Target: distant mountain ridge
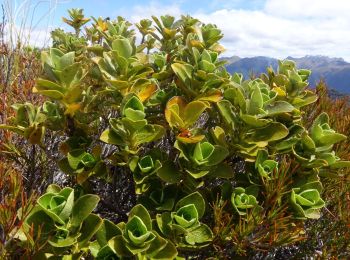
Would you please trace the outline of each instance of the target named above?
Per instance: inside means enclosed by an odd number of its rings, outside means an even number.
[[[350,94],[350,64],[341,58],[332,58],[325,56],[307,56],[299,58],[294,58],[289,56],[286,59],[294,60],[299,68],[310,69],[312,72],[309,81],[312,88],[318,83],[320,79],[324,79],[327,85],[331,88],[343,94]],[[263,56],[259,56],[250,58],[241,58],[237,56],[225,57],[224,60],[227,60],[226,68],[230,73],[237,72],[243,73],[244,77],[247,78],[252,74],[259,75],[262,73],[266,72],[266,68],[272,66],[276,71],[278,64],[278,59]]]

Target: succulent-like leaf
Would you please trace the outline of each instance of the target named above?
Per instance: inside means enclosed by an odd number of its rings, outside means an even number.
[[[205,202],[202,196],[199,192],[195,192],[186,196],[178,201],[175,207],[175,209],[178,209],[182,207],[187,205],[192,204],[194,205],[198,213],[198,217],[200,218],[204,215],[205,209]]]
[[[245,189],[241,187],[238,187],[234,189],[234,190],[231,197],[231,201],[234,208],[238,214],[243,216],[246,215],[248,210],[251,209],[257,209],[259,208],[258,203],[255,196],[251,194],[247,193]]]
[[[86,195],[81,196],[75,203],[73,207],[72,212],[71,225],[74,226],[79,226],[89,215],[95,208],[100,200],[98,196],[90,194],[86,194]]]

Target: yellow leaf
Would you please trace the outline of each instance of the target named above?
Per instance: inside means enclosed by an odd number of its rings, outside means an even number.
[[[66,109],[64,114],[67,115],[74,116],[74,115],[78,109],[79,110],[81,108],[81,104],[77,103],[72,103],[74,104],[69,104]]]
[[[217,89],[216,90],[208,91],[210,92],[201,95],[196,98],[196,100],[203,101],[213,102],[215,103],[220,101],[223,97],[223,95],[221,91]]]
[[[173,122],[174,118],[179,118],[179,115],[182,115],[184,110],[186,106],[186,102],[185,101],[182,97],[176,96],[172,98],[167,102],[167,103],[165,111],[165,117],[170,126],[172,127],[176,125],[176,122]]]
[[[276,92],[278,95],[278,96],[282,96],[282,97],[286,96],[286,94],[285,90],[284,90],[280,87],[279,87],[274,83],[273,82],[274,88],[272,90]]]
[[[157,88],[158,87],[154,84],[151,84],[146,87],[145,87],[137,93],[137,95],[142,102],[143,102],[149,98],[156,92]]]
[[[191,46],[196,48],[200,50],[203,50],[204,46],[203,43],[199,42],[201,41],[195,40],[191,40],[190,43]]]
[[[183,143],[197,143],[203,140],[206,137],[203,135],[199,135],[195,136],[185,137],[179,135],[175,138],[179,141]]]

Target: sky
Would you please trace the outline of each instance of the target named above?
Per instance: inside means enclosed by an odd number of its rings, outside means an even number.
[[[178,17],[182,14],[188,14],[206,23],[216,24],[224,33],[224,37],[221,42],[227,50],[224,56],[231,56],[236,55],[241,57],[266,56],[277,58],[286,58],[287,56],[300,57],[307,55],[323,55],[333,57],[341,57],[350,62],[350,0],[210,0],[157,0],[151,1],[129,0],[0,0],[0,3],[5,3],[5,10],[13,15],[10,20],[15,21],[11,31],[20,31],[25,35],[30,33],[31,37],[27,40],[32,44],[37,45],[49,44],[49,31],[58,27],[67,28],[60,17],[67,16],[66,10],[70,8],[83,8],[86,16],[98,16],[114,18],[121,15],[133,23],[145,18],[149,18],[153,15],[159,15],[169,14]]]

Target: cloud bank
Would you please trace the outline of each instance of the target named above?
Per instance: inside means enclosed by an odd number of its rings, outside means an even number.
[[[240,9],[235,5],[223,5],[221,0],[214,0],[212,4],[216,8],[222,8],[212,12],[205,11],[207,6],[198,6],[198,10],[190,14],[204,22],[216,24],[225,33],[222,43],[227,50],[225,56],[237,55],[241,57],[264,56],[283,58],[290,56],[298,57],[308,55],[324,55],[332,57],[341,57],[350,62],[350,0],[282,0],[251,0],[261,4],[253,5],[260,8],[254,10],[248,9]],[[110,17],[121,15],[133,22],[137,22],[141,19],[153,15],[170,14],[178,17],[184,13],[181,7],[182,0],[175,1],[169,5],[163,5],[160,1],[151,1],[148,5],[142,4],[133,6],[127,10],[119,10],[117,14],[112,13]],[[32,37],[30,42],[39,45],[47,37],[42,30],[34,33],[38,37]],[[243,0],[233,0],[238,2]]]
[[[266,0],[260,9],[256,10],[252,10],[233,8],[225,8],[209,13],[202,12],[206,8],[202,6],[198,7],[200,11],[190,14],[204,22],[216,24],[223,31],[224,35],[222,42],[227,50],[225,54],[227,56],[237,55],[242,57],[263,56],[268,56],[278,58],[284,58],[288,56],[300,57],[307,55],[324,55],[334,57],[342,57],[350,61],[350,0],[282,0]],[[149,6],[135,6],[126,16],[134,22],[142,18],[149,17],[154,14],[169,14],[178,16],[182,13],[180,4],[174,4],[170,6],[165,6],[158,2],[153,1]]]
[[[333,1],[325,0],[310,0],[306,1],[300,0],[267,0],[263,9],[254,11],[246,10],[228,9],[224,9],[208,14],[198,13],[194,15],[199,18],[204,22],[217,24],[223,31],[225,35],[223,43],[227,49],[227,55],[250,56],[259,56],[259,55],[283,58],[287,56],[324,55],[335,57],[343,57],[350,62],[350,1],[346,0],[337,0]]]

